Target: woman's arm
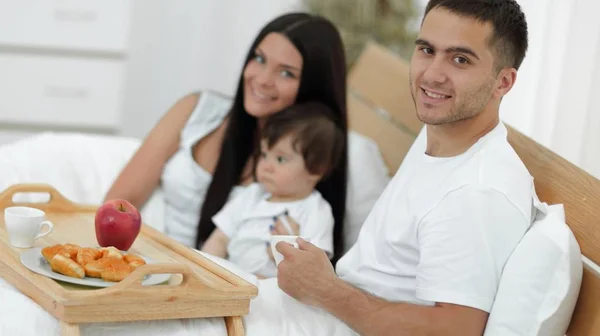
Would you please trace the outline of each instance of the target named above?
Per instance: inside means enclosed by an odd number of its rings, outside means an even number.
[[[177,150],[180,140],[180,133],[188,120],[198,101],[201,93],[194,93],[180,99],[166,114],[151,131],[135,154],[121,172],[105,196],[105,200],[119,198],[127,200],[140,209],[159,183],[164,166],[169,159]]]
[[[211,234],[202,247],[202,252],[208,253],[212,255],[226,259],[227,257],[227,246],[229,242],[229,237],[222,231],[219,228],[215,228]]]

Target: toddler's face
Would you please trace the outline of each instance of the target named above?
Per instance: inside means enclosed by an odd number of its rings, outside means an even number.
[[[304,160],[301,154],[297,153],[292,146],[292,138],[289,136],[284,136],[269,150],[266,141],[261,141],[261,154],[257,165],[257,169],[256,173],[258,182],[262,184],[272,195],[283,200],[288,199],[292,200],[302,198],[308,196],[313,190],[320,177],[307,171]]]

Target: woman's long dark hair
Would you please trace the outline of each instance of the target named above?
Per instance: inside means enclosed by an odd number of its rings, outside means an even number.
[[[344,48],[338,30],[326,19],[304,13],[290,13],[279,17],[267,24],[260,32],[250,48],[244,64],[231,110],[218,162],[210,185],[207,191],[201,211],[196,240],[196,245],[199,249],[215,228],[212,218],[226,202],[233,187],[239,183],[244,169],[254,150],[257,127],[257,119],[247,113],[244,107],[244,88],[243,69],[253,56],[258,45],[268,33],[276,32],[285,35],[298,50],[303,58],[303,66],[296,103],[308,101],[318,101],[325,104],[337,114],[337,123],[344,133],[344,152],[341,159],[330,175],[317,185],[317,189],[329,203],[332,209],[335,222],[333,235],[334,241],[334,265],[340,257],[344,249],[343,226],[345,217],[346,201],[348,154],[347,143],[346,70]]]

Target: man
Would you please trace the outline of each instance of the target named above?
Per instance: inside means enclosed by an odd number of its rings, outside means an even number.
[[[337,276],[323,251],[299,239],[299,250],[280,242],[276,247],[285,257],[278,268],[278,284],[282,290],[299,301],[322,309],[335,316],[361,335],[482,335],[494,300],[502,269],[514,248],[532,223],[533,179],[506,140],[506,129],[499,119],[499,107],[502,97],[511,90],[528,45],[526,19],[515,0],[430,0],[427,6],[411,62],[410,86],[419,119],[426,125],[402,165],[365,222],[356,245],[337,263]]]
[[[285,257],[278,267],[278,285],[290,296],[284,296],[270,279],[261,283],[259,297],[252,301],[250,314],[243,318],[249,335],[264,335],[270,330],[278,330],[280,335],[293,331],[310,334],[310,326],[317,325],[324,335],[345,334],[349,328],[362,335],[482,335],[494,299],[501,272],[509,256],[531,223],[533,190],[532,178],[506,140],[506,129],[499,121],[499,107],[502,97],[509,92],[516,80],[516,74],[527,50],[527,25],[523,14],[515,0],[431,0],[427,5],[411,64],[410,85],[418,116],[426,125],[364,224],[356,244],[337,264],[337,276],[324,252],[299,238],[299,250],[280,242],[275,248]],[[158,334],[158,329],[167,331],[166,321],[123,324],[118,333],[114,324],[109,327],[110,334]],[[222,319],[195,319],[186,322],[186,328],[203,335],[210,334],[211,324],[222,327]],[[14,299],[23,306],[4,305],[4,316],[21,316],[11,312],[44,313],[39,306]],[[12,320],[18,328],[32,324],[17,324],[22,320],[6,318],[0,324],[0,333]],[[180,321],[168,321],[174,331],[179,325]],[[288,321],[302,328],[288,327]],[[13,295],[11,290],[0,294]]]

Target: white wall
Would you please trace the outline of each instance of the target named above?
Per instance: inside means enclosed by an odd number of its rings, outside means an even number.
[[[597,134],[600,129],[600,104],[596,98],[600,92],[600,21],[597,16],[600,11],[600,2],[593,0],[572,0],[568,1],[554,0],[520,0],[530,25],[530,37],[531,49],[519,74],[517,85],[507,98],[502,107],[504,119],[534,139],[585,170],[600,178],[600,163],[597,150],[593,147],[600,142],[600,138]]]
[[[296,8],[300,0],[113,0],[91,1],[65,0],[28,0],[24,1],[0,0],[0,144],[45,131],[78,131],[143,137],[178,99],[191,92],[209,88],[231,94],[238,78],[244,56],[253,38],[265,23],[281,13]]]
[[[600,102],[597,98],[600,94],[600,20],[597,15],[600,11],[600,0],[518,0],[527,18],[529,30],[529,48],[528,53],[518,73],[517,83],[501,104],[501,117],[505,122],[599,178],[600,178],[600,152],[595,147],[600,141]],[[423,9],[427,0],[418,0]]]
[[[263,25],[282,12],[295,8],[298,0],[259,0],[255,1],[237,0],[216,1],[212,0],[133,0],[132,25],[127,66],[122,133],[130,136],[143,137],[176,100],[189,93],[204,89],[211,89],[233,95],[239,77],[243,60],[253,39]]]
[[[21,81],[0,77],[0,143],[45,130],[62,130],[75,119],[80,120],[67,129],[121,134],[129,136],[143,137],[176,100],[188,93],[207,88],[232,94],[239,76],[243,58],[251,41],[265,23],[282,12],[297,8],[302,0],[110,0],[83,2],[75,0],[30,0],[24,1],[0,0],[0,68],[8,69]],[[594,146],[600,142],[600,102],[596,97],[600,92],[600,30],[600,0],[518,0],[527,15],[530,32],[530,49],[519,73],[516,85],[503,102],[501,108],[502,119],[527,135],[600,178],[600,156]],[[22,71],[9,64],[17,60],[30,60],[31,64]],[[45,62],[57,66],[47,66],[47,71],[31,71]],[[114,75],[98,74],[110,66]],[[63,96],[64,92],[82,92],[86,94]],[[31,121],[44,119],[50,121],[42,125]],[[415,0],[423,8],[427,0]],[[61,88],[59,96],[50,88]],[[15,83],[23,84],[18,90]],[[108,126],[98,127],[103,122]]]

